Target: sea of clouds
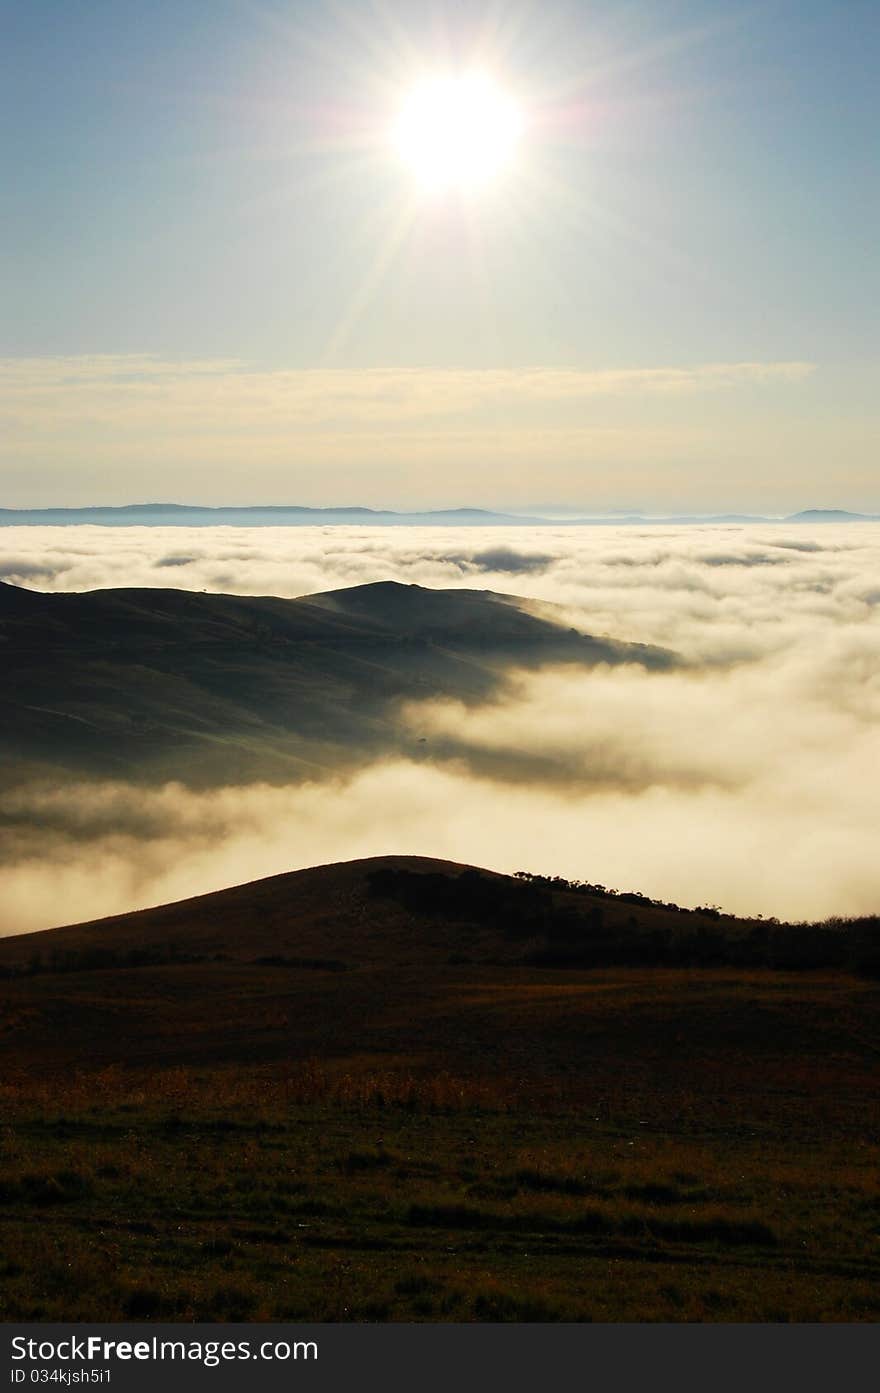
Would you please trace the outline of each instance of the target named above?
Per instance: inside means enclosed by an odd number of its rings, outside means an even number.
[[[0,579],[37,589],[65,591],[124,585],[294,596],[378,580],[496,590],[563,607],[565,620],[590,633],[674,648],[685,662],[662,673],[631,665],[520,674],[482,708],[440,700],[410,704],[400,716],[420,755],[355,765],[345,774],[288,786],[228,787],[208,794],[173,784],[149,791],[106,782],[19,789],[1,799],[0,931],[9,933],[159,903],[297,867],[389,852],[433,855],[504,870],[529,869],[588,879],[689,904],[713,903],[737,912],[804,918],[880,912],[880,869],[876,852],[880,800],[880,525],[560,526],[534,528],[5,528],[0,531]]]

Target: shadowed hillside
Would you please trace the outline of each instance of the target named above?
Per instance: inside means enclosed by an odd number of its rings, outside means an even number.
[[[352,967],[392,967],[420,962],[427,968],[448,962],[450,954],[467,953],[466,962],[553,968],[593,968],[612,965],[713,967],[738,966],[801,970],[840,968],[880,976],[880,920],[873,918],[794,924],[722,914],[714,905],[692,909],[597,884],[519,873],[512,876],[426,857],[386,856],[328,865],[283,874],[162,906],[70,926],[0,938],[0,971],[58,971],[216,959],[237,962],[314,960]]]
[[[612,967],[646,972],[709,970],[855,971],[871,977],[879,968],[877,920],[821,925],[784,925],[721,916],[716,909],[687,910],[638,895],[542,877],[505,876],[427,858],[384,857],[307,869],[152,909],[0,940],[0,970],[12,998],[31,1003],[24,1015],[14,1012],[0,1043],[0,1054],[34,1051],[48,1061],[76,1063],[85,1047],[92,1061],[132,1063],[157,1057],[176,1062],[258,1059],[279,1063],[317,1053],[346,1057],[375,1052],[446,1065],[471,1037],[474,1002],[498,980],[507,985],[478,1027],[484,1065],[503,1070],[506,1050],[531,1060],[531,1073],[582,1056],[594,1064],[591,1032],[577,1037],[578,1015],[588,998],[595,1009],[595,973]],[[533,1014],[530,1045],[510,1034],[526,999],[546,1005]],[[156,980],[171,994],[158,1020],[151,1004]],[[720,1038],[743,1025],[725,1022]],[[741,1003],[740,1016],[750,1017],[753,1007]],[[568,1022],[560,1036],[560,1009]],[[437,1011],[446,1025],[437,1033]],[[469,983],[461,996],[454,984]]]
[[[688,911],[593,885],[499,875],[425,858],[389,857],[300,871],[156,909],[0,941],[0,1274],[0,1318],[39,1320],[876,1320],[878,983],[815,962],[733,966],[720,947],[814,943],[819,930],[845,943],[854,926],[777,926]]]
[[[673,656],[661,650],[586,636],[553,619],[551,606],[532,614],[527,602],[483,591],[437,591],[385,581],[295,600],[148,589],[46,594],[0,584],[0,640],[5,666],[0,743],[8,779],[49,771],[209,784],[258,777],[280,782],[408,746],[393,716],[399,700],[437,696],[476,700],[491,695],[511,669],[551,665],[632,662],[654,667],[670,665]]]

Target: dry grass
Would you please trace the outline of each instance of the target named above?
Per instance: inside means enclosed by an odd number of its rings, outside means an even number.
[[[795,1154],[782,1133],[772,1139],[743,1130],[681,1136],[621,1117],[613,1124],[571,1110],[489,1109],[479,1104],[392,1103],[375,1092],[368,1101],[284,1101],[276,1088],[268,1097],[254,1079],[248,1103],[222,1084],[171,1071],[129,1090],[120,1076],[100,1078],[91,1097],[84,1078],[59,1108],[41,1113],[36,1097],[19,1097],[0,1136],[0,1312],[5,1319],[682,1320],[874,1320],[878,1315],[876,1233],[880,1204],[877,1143],[856,1145],[841,1132]]]
[[[0,1318],[43,1320],[157,1319],[496,1320],[874,1320],[878,1317],[879,1140],[875,1099],[880,1036],[879,985],[842,974],[679,968],[546,971],[499,962],[451,963],[438,939],[422,957],[410,924],[394,921],[388,958],[380,962],[381,926],[363,918],[357,900],[346,933],[362,935],[373,958],[343,972],[225,960],[11,977],[0,985]],[[326,926],[316,879],[308,954],[337,956]]]

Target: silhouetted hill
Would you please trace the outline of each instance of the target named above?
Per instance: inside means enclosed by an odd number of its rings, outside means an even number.
[[[451,947],[462,946],[454,925],[445,923],[434,936],[413,932],[417,917],[402,909],[392,900],[381,901],[370,893],[369,876],[377,871],[406,870],[458,875],[470,869],[453,863],[422,857],[381,857],[323,866],[282,874],[168,905],[80,924],[0,939],[0,967],[27,963],[35,951],[48,963],[53,955],[83,954],[102,948],[122,956],[140,951],[160,956],[215,956],[246,963],[262,956],[289,955],[388,965],[411,960],[414,954],[424,963],[443,961]],[[497,949],[502,937],[490,933],[491,947]]]
[[[740,918],[709,907],[689,909],[635,892],[521,872],[513,876],[427,857],[385,856],[332,864],[278,875],[171,904],[88,922],[0,939],[0,968],[26,967],[37,953],[42,971],[194,960],[319,962],[349,967],[390,967],[416,963],[428,969],[447,962],[450,954],[466,953],[469,961],[552,967],[594,967],[615,964],[717,966],[727,964],[796,968],[853,966],[847,955],[859,933],[879,939],[877,919],[808,925]]]
[[[527,602],[487,591],[437,591],[385,581],[292,600],[157,589],[116,589],[51,595],[0,583],[0,641],[6,674],[1,699],[0,753],[6,755],[8,780],[46,770],[207,783],[257,776],[282,781],[378,753],[406,749],[411,738],[394,717],[400,700],[440,695],[475,701],[490,694],[513,668],[626,661],[662,668],[675,660],[663,650],[586,636],[555,620],[551,606],[534,613]]]
[[[575,1057],[595,1063],[597,1040],[586,1007],[613,1009],[613,999],[602,1002],[602,972],[633,970],[642,992],[657,971],[751,974],[749,993],[757,992],[755,973],[769,969],[878,972],[877,924],[781,925],[722,916],[712,909],[689,911],[639,895],[555,879],[503,875],[428,858],[391,856],[311,868],[145,911],[0,940],[0,996],[5,1000],[0,1061],[44,1060],[55,1067],[101,1063],[262,1061],[280,1066],[295,1058],[393,1054],[423,1064],[432,1059],[461,1068],[476,1042],[501,1069],[509,1056],[566,1069]],[[785,991],[772,1005],[781,1022],[771,1030],[727,977],[717,979],[736,1007],[729,1021],[710,1005],[721,1049],[725,1032],[788,1030]],[[661,1041],[674,1016],[683,1030],[696,1026],[685,993],[671,1015],[668,1001],[653,1027]],[[616,1046],[625,1022],[614,1020]]]
[[[723,919],[710,910],[690,914],[594,885],[505,876],[426,858],[388,857],[300,871],[161,908],[0,942],[0,1232],[0,1317],[17,1321],[371,1320],[870,1320],[876,1312],[877,1128],[878,983],[792,955],[836,931]],[[722,956],[738,943],[746,957],[734,966]],[[775,962],[776,941],[789,943],[788,961]]]

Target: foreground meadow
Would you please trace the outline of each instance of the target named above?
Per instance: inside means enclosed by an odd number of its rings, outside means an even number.
[[[726,934],[731,953],[765,949],[748,925],[676,915],[666,907],[607,901],[601,923],[591,898],[563,892],[549,904],[541,945],[518,917],[510,881],[480,881],[461,909],[454,870],[425,907],[374,894],[371,863],[288,876],[142,915],[6,942],[7,974],[0,982],[0,1318],[8,1320],[651,1321],[875,1321],[880,1313],[880,1130],[876,1111],[880,984],[844,968],[700,965]],[[697,958],[685,967],[632,962],[586,967],[584,958],[607,956],[616,941],[621,952]],[[817,945],[802,933],[789,940],[805,953]]]
[[[628,1090],[625,1067],[615,1094],[607,1073],[600,1091],[568,1101],[549,1083],[530,1098],[493,1080],[377,1071],[367,1063],[334,1073],[312,1064],[285,1081],[269,1074],[175,1069],[129,1075],[112,1068],[47,1088],[14,1083],[3,1088],[0,1160],[0,1318],[8,1320],[234,1320],[829,1321],[876,1320],[880,1311],[880,1151],[859,1078],[847,1076],[841,1061],[824,1079],[836,1092],[813,1114],[802,1074],[720,1098],[661,1085],[653,1095]]]

